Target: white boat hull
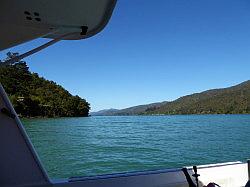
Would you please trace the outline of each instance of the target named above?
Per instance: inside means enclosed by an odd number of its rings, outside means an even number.
[[[69,186],[74,187],[86,186],[91,187],[140,187],[138,186],[147,187],[188,187],[188,184],[184,175],[181,169],[172,169],[168,170],[165,170],[133,173],[129,173],[109,175],[100,176],[92,177],[74,178],[69,180],[64,180],[54,181],[54,186],[63,187]],[[200,187],[206,185],[210,182],[214,182],[218,184],[222,187],[237,187],[244,186],[248,180],[248,168],[246,163],[236,162],[229,162],[231,163],[226,163],[210,165],[198,166],[198,172],[201,176],[199,177],[200,181]],[[190,167],[189,172],[191,175],[192,171]]]

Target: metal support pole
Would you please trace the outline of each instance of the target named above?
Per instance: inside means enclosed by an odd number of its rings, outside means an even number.
[[[29,51],[25,53],[12,58],[8,60],[1,62],[0,60],[0,66],[3,65],[3,66],[6,65],[10,65],[21,60],[22,59],[29,56],[42,50],[54,44],[71,35],[77,34],[81,34],[77,32],[73,32],[75,33],[68,33],[58,37],[44,44]]]
[[[250,180],[250,159],[247,160],[248,170],[248,180]]]

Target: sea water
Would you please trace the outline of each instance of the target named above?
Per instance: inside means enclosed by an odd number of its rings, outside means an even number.
[[[233,161],[246,161],[250,156],[250,115],[171,115],[169,116],[96,116],[84,118],[29,119],[22,120],[29,136],[38,154],[50,177],[55,178],[62,178],[76,176],[85,176],[123,172],[151,170],[215,163]]]

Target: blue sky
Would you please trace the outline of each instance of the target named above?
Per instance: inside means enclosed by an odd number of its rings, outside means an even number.
[[[144,104],[153,102],[173,100],[181,96],[210,89],[230,86],[250,79],[250,3],[246,0],[206,0],[202,1],[170,0],[161,0],[153,1],[135,0],[131,1],[119,0],[110,21],[102,32],[91,38],[79,41],[62,41],[26,59],[31,71],[36,72],[47,79],[55,81],[74,94],[81,96],[91,103],[92,111],[109,108],[123,108],[135,105]],[[46,39],[39,39],[2,52],[0,55],[1,59],[7,51],[23,52],[47,41]]]

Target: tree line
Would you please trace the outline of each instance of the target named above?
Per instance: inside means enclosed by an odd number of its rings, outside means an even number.
[[[78,96],[74,96],[71,94],[61,86],[52,81],[49,81],[40,76],[36,73],[31,73],[25,61],[20,61],[10,65],[0,66],[0,82],[3,86],[9,97],[18,115],[22,117],[78,117],[82,116],[85,117],[89,115],[90,105],[86,100]],[[9,52],[6,59],[12,58],[18,54]]]

